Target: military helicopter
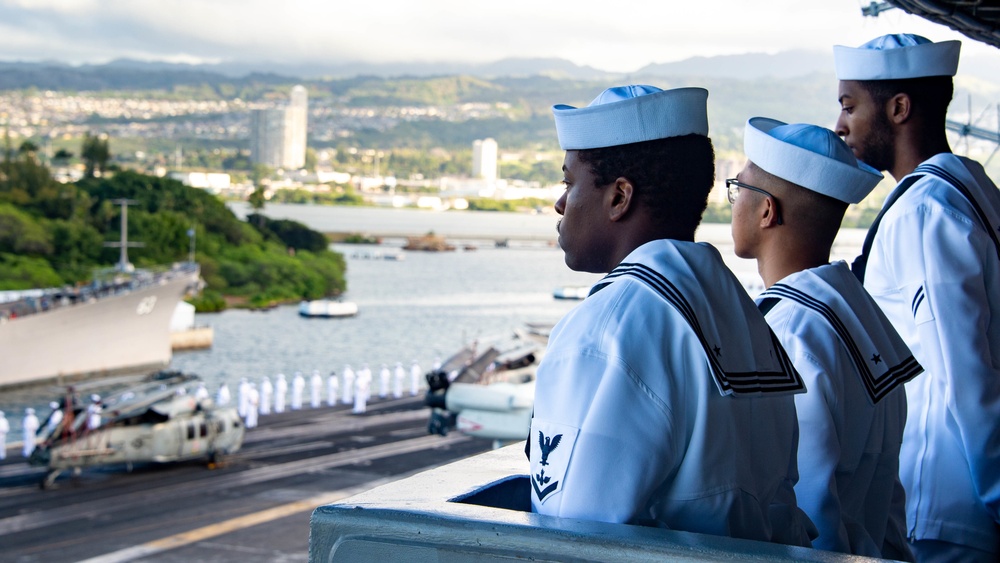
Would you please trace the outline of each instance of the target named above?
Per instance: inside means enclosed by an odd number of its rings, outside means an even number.
[[[425,397],[425,404],[432,409],[428,433],[444,435],[453,429],[469,436],[493,439],[496,447],[505,441],[526,439],[529,430],[534,394],[534,370],[537,358],[543,350],[547,335],[531,330],[525,332],[517,330],[512,337],[496,342],[479,351],[475,343],[463,348],[443,363],[441,367],[426,374],[429,390]]]
[[[197,399],[194,393],[199,376],[174,372],[159,372],[147,377],[142,383],[87,405],[69,389],[62,403],[63,418],[55,426],[43,423],[38,438],[38,445],[29,458],[29,464],[48,467],[49,471],[39,484],[43,489],[50,488],[62,471],[113,464],[145,462],[163,463],[203,458],[214,464],[221,456],[234,453],[241,447],[246,429],[235,407],[219,407],[209,398]]]

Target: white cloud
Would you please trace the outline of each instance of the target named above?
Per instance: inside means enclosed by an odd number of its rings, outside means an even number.
[[[451,0],[375,0],[368,2],[334,2],[314,0],[171,0],[0,0],[0,21],[9,22],[0,37],[0,57],[25,59],[56,58],[77,62],[106,60],[122,56],[166,60],[259,60],[301,62],[491,61],[506,57],[559,57],[604,69],[629,72],[650,63],[674,61],[690,57],[797,49],[829,50],[833,44],[856,45],[886,32],[913,31],[937,40],[962,38],[965,54],[997,51],[942,27],[898,11],[886,12],[876,19],[861,17],[861,0],[704,0],[697,2],[650,2],[642,0],[575,0],[508,0],[500,3]]]

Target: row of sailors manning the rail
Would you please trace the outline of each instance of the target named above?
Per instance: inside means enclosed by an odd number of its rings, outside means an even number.
[[[287,402],[292,410],[302,409],[307,385],[306,378],[297,371],[289,384],[284,374],[278,374],[273,384],[269,376],[264,376],[259,385],[242,377],[237,389],[237,409],[249,429],[257,425],[258,416],[285,412]],[[334,406],[340,403],[353,405],[353,413],[364,414],[372,394],[373,375],[369,365],[365,364],[356,372],[347,364],[339,377],[334,370],[325,380],[318,370],[314,370],[309,380],[309,403],[312,408],[319,408],[325,399],[327,406]],[[402,398],[408,378],[409,396],[417,396],[423,372],[415,359],[407,370],[400,361],[392,370],[384,363],[379,372],[378,398],[384,399],[389,397]],[[228,386],[223,382],[216,395],[216,403],[220,405],[230,404],[231,396]],[[197,394],[205,388],[199,387]]]
[[[263,377],[259,386],[243,377],[238,385],[236,402],[237,410],[248,428],[257,427],[258,416],[285,412],[287,403],[291,410],[301,410],[305,398],[306,380],[300,372],[296,372],[289,384],[284,374],[278,374],[273,384],[268,376]],[[354,414],[364,414],[371,396],[372,372],[366,363],[357,373],[346,364],[341,377],[334,371],[325,380],[317,369],[309,379],[309,406],[319,408],[325,400],[327,406],[335,406],[339,403],[352,404]],[[408,376],[409,396],[417,396],[423,372],[415,359],[408,370],[399,362],[392,371],[383,363],[379,373],[379,398],[403,398]],[[39,439],[52,433],[62,420],[64,414],[58,402],[52,402],[49,406],[51,410],[42,428],[34,408],[26,408],[22,423],[22,456],[28,458],[34,450]],[[91,395],[87,410],[87,417],[79,422],[84,430],[94,430],[101,426],[102,405],[100,395]],[[0,410],[0,461],[6,458],[6,444],[10,426],[4,412]],[[232,400],[232,395],[227,383],[221,383],[214,397],[217,406],[227,406]],[[204,383],[199,382],[193,393],[196,400],[208,399],[211,395]],[[435,369],[440,368],[440,362],[435,362]]]
[[[766,290],[752,301],[713,246],[693,241],[714,177],[712,141],[708,138],[707,91],[700,88],[661,89],[643,84],[609,88],[585,107],[553,106],[566,188],[557,202],[559,243],[570,269],[607,274],[553,329],[537,375],[533,415],[528,444],[532,510],[549,516],[648,525],[894,559],[928,561],[1000,561],[1000,194],[979,163],[952,154],[944,131],[961,45],[903,34],[880,37],[858,48],[835,47],[841,111],[835,129],[750,117],[744,135],[745,167],[728,184],[735,254],[756,260]],[[848,205],[863,200],[883,177],[887,170],[897,182],[852,269],[844,262],[830,263],[830,250]]]

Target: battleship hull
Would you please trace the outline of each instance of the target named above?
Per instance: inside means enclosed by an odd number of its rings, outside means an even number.
[[[60,381],[164,367],[169,363],[172,354],[170,330],[171,318],[178,303],[190,288],[198,283],[199,270],[195,267],[166,274],[155,283],[86,302],[10,319],[0,325],[0,388],[49,381]]]

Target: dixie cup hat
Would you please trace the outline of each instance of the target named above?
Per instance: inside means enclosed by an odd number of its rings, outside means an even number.
[[[857,203],[864,199],[883,178],[882,174],[857,159],[843,140],[831,130],[814,125],[804,124],[787,124],[777,120],[761,117],[755,117],[748,120],[745,128],[744,151],[748,159],[761,169],[791,183],[847,203]]]
[[[921,36],[912,34],[893,34],[876,38],[857,48],[834,46],[834,58],[837,77],[840,80],[884,80],[905,79],[938,76],[953,76],[957,73],[961,43],[955,40],[935,43]]]
[[[647,85],[630,85],[610,88],[604,91],[587,106],[582,108],[561,104],[552,107],[560,145],[563,150],[579,150],[610,147],[691,134],[708,135],[707,103],[708,91],[702,88],[682,88],[666,90]]]

